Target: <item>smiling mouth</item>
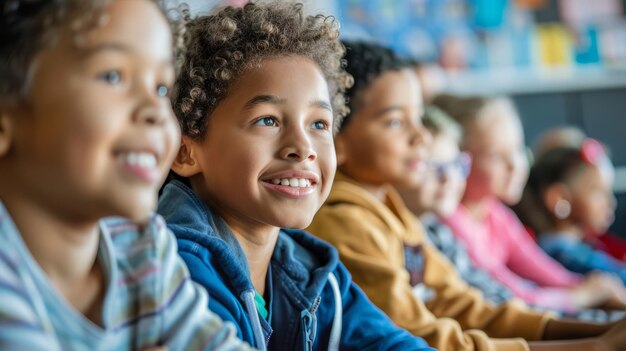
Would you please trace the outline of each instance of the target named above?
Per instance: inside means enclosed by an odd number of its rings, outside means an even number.
[[[409,160],[407,163],[408,167],[412,170],[420,170],[423,166],[423,161],[419,159],[415,160]]]
[[[120,152],[116,154],[116,160],[122,167],[126,171],[143,181],[151,183],[159,180],[160,176],[160,172],[158,168],[158,159],[155,153],[149,152],[137,152],[130,151],[126,152]]]
[[[155,154],[148,152],[121,152],[117,154],[118,161],[127,164],[131,166],[137,166],[147,168],[155,168],[157,165],[157,158]]]
[[[317,186],[317,182],[313,180],[305,178],[276,178],[272,179],[260,181],[265,187],[273,192],[285,197],[292,199],[301,199],[310,195],[313,194]]]
[[[294,188],[309,188],[316,184],[309,179],[305,178],[297,178],[294,177],[290,178],[277,178],[264,181],[270,184],[277,185]]]

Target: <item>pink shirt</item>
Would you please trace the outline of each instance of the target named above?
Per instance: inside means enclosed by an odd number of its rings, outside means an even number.
[[[507,207],[498,201],[489,201],[486,218],[481,222],[472,217],[465,208],[461,205],[454,214],[444,220],[458,238],[465,243],[470,257],[476,265],[488,271],[492,276],[510,289],[517,296],[533,306],[562,310],[573,310],[573,305],[567,288],[574,286],[580,282],[582,277],[567,270],[557,262],[544,253],[528,234],[517,216]]]

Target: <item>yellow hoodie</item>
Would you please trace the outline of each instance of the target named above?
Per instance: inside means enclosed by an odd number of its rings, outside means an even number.
[[[427,340],[429,345],[443,351],[452,350],[528,350],[527,340],[540,340],[550,315],[530,311],[520,301],[513,301],[496,307],[483,299],[482,294],[464,283],[450,262],[427,242],[417,219],[405,206],[400,197],[392,187],[388,188],[385,203],[380,201],[346,176],[338,174],[329,197],[307,230],[334,245],[339,251],[341,260],[352,274],[354,280],[374,303],[385,312],[398,325]],[[435,293],[435,297],[424,303],[416,294],[408,272],[405,268],[404,245],[419,247],[423,254],[424,268],[422,274],[423,284]]]

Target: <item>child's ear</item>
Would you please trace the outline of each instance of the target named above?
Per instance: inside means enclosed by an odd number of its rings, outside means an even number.
[[[197,158],[198,156],[197,149],[199,145],[186,136],[183,135],[181,145],[172,165],[171,169],[180,176],[188,178],[201,172],[201,168]]]
[[[337,166],[342,166],[345,161],[346,161],[347,157],[347,153],[346,149],[345,142],[340,134],[337,134],[334,141],[335,145],[335,149],[337,162]]]
[[[550,186],[545,189],[543,195],[543,200],[544,204],[548,210],[552,212],[556,217],[560,219],[564,219],[568,217],[571,212],[571,197],[569,189],[563,184],[558,183]]]
[[[0,110],[0,157],[3,157],[9,150],[12,144],[13,138],[13,120],[8,111]]]

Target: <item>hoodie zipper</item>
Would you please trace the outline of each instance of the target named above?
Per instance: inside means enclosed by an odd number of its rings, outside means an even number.
[[[301,314],[303,329],[303,349],[307,351],[312,351],[314,342],[316,337],[317,322],[316,313],[321,301],[321,296],[317,296],[309,310],[303,310]]]

